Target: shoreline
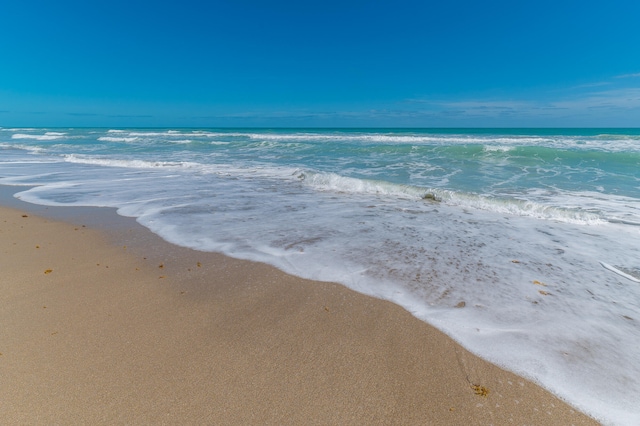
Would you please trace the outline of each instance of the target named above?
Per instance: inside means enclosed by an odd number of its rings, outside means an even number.
[[[68,208],[34,206],[0,197],[0,242],[3,297],[0,319],[6,325],[0,335],[0,368],[5,379],[0,405],[7,421],[14,423],[78,423],[356,424],[599,424],[540,387],[471,354],[447,336],[393,303],[362,295],[337,284],[311,281],[288,275],[268,265],[230,258],[221,254],[200,252],[167,243],[129,218],[120,217],[111,209]]]

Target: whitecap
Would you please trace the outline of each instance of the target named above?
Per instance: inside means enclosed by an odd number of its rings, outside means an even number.
[[[98,141],[113,142],[133,142],[139,139],[137,138],[139,137],[115,137],[103,136],[105,137],[100,137],[97,139]]]
[[[38,135],[18,133],[12,135],[12,139],[28,139],[42,141],[55,140],[63,138],[64,134],[52,132],[48,132],[43,135]]]

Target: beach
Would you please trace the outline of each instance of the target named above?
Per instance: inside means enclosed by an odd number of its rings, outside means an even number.
[[[607,426],[640,426],[640,71],[635,54],[640,37],[633,16],[640,16],[640,1],[595,4],[488,7],[480,2],[198,2],[66,4],[59,2],[6,2],[0,87],[0,208],[6,208],[0,227],[0,370],[0,423],[37,424],[542,424],[601,424]]]
[[[11,202],[11,207],[0,207],[1,294],[0,369],[3,381],[0,409],[7,424],[472,424],[503,424],[588,425],[597,423],[538,386],[472,355],[449,337],[394,304],[354,292],[338,284],[311,281],[289,275],[267,265],[171,245],[128,218],[119,217],[110,209],[94,209],[84,222],[81,208],[71,209],[66,221],[55,216],[56,209]]]

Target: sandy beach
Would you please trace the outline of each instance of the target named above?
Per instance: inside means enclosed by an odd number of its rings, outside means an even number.
[[[309,281],[288,275],[269,266],[172,246],[133,222],[105,209],[101,214],[119,224],[108,231],[78,220],[60,221],[30,208],[0,207],[0,378],[0,411],[5,424],[260,424],[544,425],[589,425],[597,423],[533,383],[501,369],[469,353],[450,338],[391,303],[362,295],[335,284]]]

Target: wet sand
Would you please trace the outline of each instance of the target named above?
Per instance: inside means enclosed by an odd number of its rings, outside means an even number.
[[[506,424],[583,425],[599,424],[536,385],[472,355],[447,336],[391,303],[356,293],[336,284],[308,281],[284,273],[270,266],[172,246],[130,220],[104,208],[97,216],[77,208],[63,222],[39,208],[12,207],[0,207],[0,411],[5,424],[297,424],[502,425]]]

